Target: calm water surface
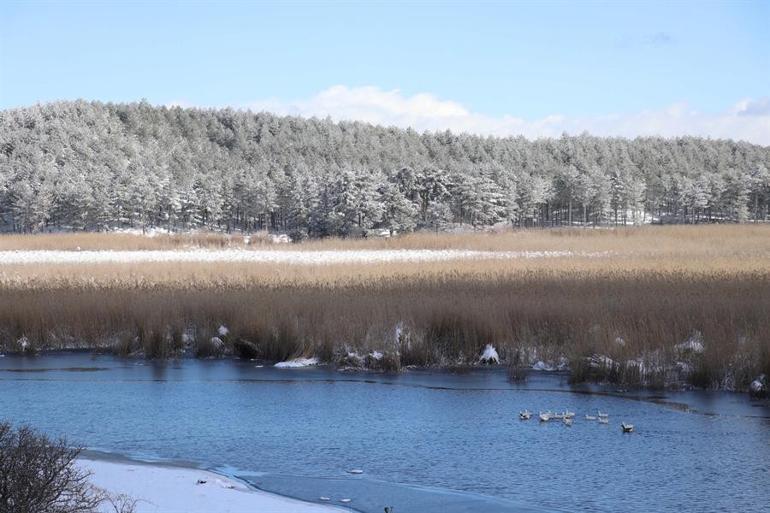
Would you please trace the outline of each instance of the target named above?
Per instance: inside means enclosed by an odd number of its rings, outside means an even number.
[[[481,369],[463,373],[412,371],[395,376],[339,372],[329,369],[276,369],[239,361],[185,361],[158,363],[79,354],[0,358],[0,418],[30,423],[53,434],[63,434],[93,449],[142,459],[185,461],[239,476],[261,488],[314,501],[320,496],[353,498],[350,505],[363,512],[381,513],[383,506],[393,505],[396,512],[499,512],[530,511],[642,512],[770,511],[770,405],[749,400],[744,395],[712,392],[620,393],[599,387],[569,387],[564,376],[535,372],[525,385],[511,385],[502,370]],[[571,428],[555,422],[519,421],[517,413],[522,409],[574,410],[579,414]],[[610,412],[609,426],[585,420],[582,415],[599,409]],[[634,422],[638,432],[626,436],[620,433],[620,421]],[[352,468],[365,470],[361,477],[345,473]]]

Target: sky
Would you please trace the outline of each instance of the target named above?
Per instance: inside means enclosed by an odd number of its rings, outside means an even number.
[[[424,130],[451,130],[493,135],[558,136],[563,132],[634,137],[638,135],[693,135],[740,139],[770,146],[770,1],[511,1],[337,2],[157,1],[36,1],[6,0],[0,4],[0,108],[5,109],[58,100],[79,99],[124,102],[145,99],[153,104],[267,110],[281,114],[352,119]]]

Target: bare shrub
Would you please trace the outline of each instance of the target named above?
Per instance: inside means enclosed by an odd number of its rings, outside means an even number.
[[[125,494],[120,494],[114,495],[106,494],[104,502],[107,504],[113,513],[134,513],[138,502],[139,501]]]
[[[245,359],[255,359],[259,357],[259,350],[258,346],[254,343],[248,340],[240,338],[236,338],[233,343],[233,350],[235,355],[240,358]]]
[[[125,496],[113,497],[89,483],[90,473],[75,466],[75,461],[82,449],[70,447],[65,438],[52,439],[25,425],[15,429],[8,423],[4,422],[0,424],[0,513],[90,513],[98,511],[99,506],[106,502],[112,505],[116,513],[132,513],[136,502]]]

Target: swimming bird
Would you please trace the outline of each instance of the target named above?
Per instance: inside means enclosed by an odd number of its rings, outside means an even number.
[[[524,411],[520,411],[519,414],[520,419],[523,420],[528,420],[530,419],[532,414],[529,410],[525,409]]]
[[[622,423],[621,424],[622,432],[625,433],[631,433],[634,431],[634,427],[632,424],[628,424],[624,422]]]

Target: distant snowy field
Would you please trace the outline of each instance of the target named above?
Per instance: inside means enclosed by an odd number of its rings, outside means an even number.
[[[425,262],[460,260],[533,259],[565,257],[595,257],[608,256],[610,252],[532,251],[485,251],[463,250],[346,250],[298,251],[276,250],[209,250],[167,250],[113,251],[109,250],[87,251],[35,250],[0,251],[0,265],[17,264],[45,264],[130,263],[157,262],[223,262],[266,263],[317,265],[329,264],[360,263]]]

